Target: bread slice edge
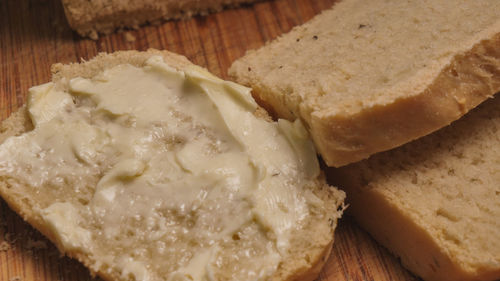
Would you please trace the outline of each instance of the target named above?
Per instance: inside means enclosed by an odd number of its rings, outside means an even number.
[[[331,181],[346,191],[348,197],[349,211],[360,225],[365,229],[380,243],[401,259],[403,265],[426,280],[433,281],[451,281],[455,280],[472,281],[497,280],[500,276],[499,237],[495,236],[500,226],[495,220],[499,216],[500,205],[495,201],[498,196],[498,162],[494,161],[499,151],[491,151],[498,139],[499,114],[493,113],[500,108],[500,95],[493,100],[487,101],[450,126],[402,147],[376,155],[372,158],[340,168],[330,168],[326,173]],[[470,181],[472,175],[479,178],[476,184]],[[476,152],[482,148],[483,156]],[[490,155],[486,160],[483,155]]]
[[[62,0],[64,11],[70,27],[83,37],[89,37],[94,40],[98,39],[99,34],[109,34],[120,28],[135,28],[148,23],[157,24],[164,20],[177,19],[187,19],[197,14],[204,15],[213,12],[217,12],[225,8],[232,8],[240,6],[247,3],[255,2],[261,0],[234,0],[229,3],[223,3],[219,0],[213,2],[213,4],[202,5],[193,1],[169,1],[162,1],[165,3],[160,3],[152,1],[142,1],[143,2],[151,2],[139,4],[141,1],[136,1],[130,5],[125,7],[119,3],[122,0],[112,0],[110,4],[105,8],[95,9],[90,1],[82,0]],[[191,2],[187,8],[183,7],[181,2]]]
[[[309,105],[305,105],[298,100],[282,91],[264,83],[254,76],[255,68],[252,61],[266,48],[248,51],[245,56],[235,61],[229,69],[229,76],[239,83],[253,88],[254,97],[269,111],[274,112],[279,117],[292,120],[296,118],[302,119],[308,126],[317,148],[328,166],[339,167],[365,159],[376,153],[394,148],[435,131],[453,122],[500,90],[500,20],[472,38],[469,42],[464,43],[465,49],[457,54],[447,63],[429,71],[427,75],[421,75],[417,80],[407,84],[407,89],[402,89],[409,94],[383,104],[375,104],[361,111],[347,114],[339,114],[327,109],[316,111]],[[295,29],[283,36],[289,36]],[[303,28],[306,24],[297,28]],[[426,86],[423,90],[422,85]]]

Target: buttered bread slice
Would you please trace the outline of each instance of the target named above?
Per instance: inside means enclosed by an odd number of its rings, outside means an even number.
[[[174,281],[193,280],[310,280],[315,278],[331,249],[336,222],[341,214],[344,193],[326,185],[320,171],[313,145],[301,123],[282,120],[271,122],[264,111],[258,108],[247,88],[218,78],[180,56],[160,51],[137,52],[131,51],[100,55],[90,61],[79,64],[55,65],[53,81],[30,89],[28,105],[3,122],[0,150],[0,193],[9,205],[56,244],[61,251],[81,261],[93,272],[108,280]]]
[[[372,234],[379,242],[387,247],[398,256],[406,267],[427,281],[439,281],[500,280],[500,96],[485,102],[458,121],[443,129],[399,148],[375,155],[367,160],[340,168],[331,172],[332,180],[346,191],[350,210],[360,224]]]
[[[275,111],[278,116],[292,120],[298,118],[307,124],[317,148],[329,166],[340,166],[361,160],[377,152],[396,147],[436,130],[452,122],[480,103],[500,90],[500,0],[438,0],[432,1],[410,0],[342,0],[332,8],[256,51],[251,51],[232,65],[230,73],[239,82],[252,87],[257,98],[267,107]]]

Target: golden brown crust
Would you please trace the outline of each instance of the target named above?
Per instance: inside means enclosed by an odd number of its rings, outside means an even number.
[[[333,243],[333,231],[336,227],[336,223],[342,212],[336,209],[341,205],[345,196],[343,192],[328,186],[322,176],[315,183],[322,188],[314,188],[316,195],[328,203],[327,213],[332,217],[323,217],[311,222],[305,230],[308,234],[291,244],[296,247],[302,247],[309,245],[311,249],[303,248],[297,249],[297,253],[289,257],[297,256],[301,259],[307,255],[307,263],[296,262],[291,258],[286,258],[276,274],[279,281],[303,280],[311,280],[315,278],[327,258]],[[99,54],[96,58],[80,64],[76,63],[66,65],[58,64],[52,66],[54,82],[64,79],[70,79],[77,76],[88,78],[94,76],[104,70],[119,64],[127,63],[137,66],[142,66],[151,55],[162,55],[164,59],[170,66],[181,69],[192,64],[185,57],[165,51],[149,50],[148,52],[126,51],[109,54]],[[64,250],[37,212],[37,203],[25,195],[23,191],[10,188],[8,181],[0,178],[0,195],[4,198],[11,208],[53,242],[62,251]],[[10,136],[19,135],[33,128],[25,106],[23,107],[0,124],[0,143]],[[93,275],[97,275],[108,281],[121,280],[120,275],[114,271],[107,271],[101,268],[96,268],[94,261],[88,254],[76,251],[67,251],[65,254],[81,262],[88,267]],[[264,110],[257,109],[255,115],[270,121],[270,118]],[[303,244],[306,240],[310,244]]]

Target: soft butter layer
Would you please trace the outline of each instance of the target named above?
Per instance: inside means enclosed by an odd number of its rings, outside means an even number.
[[[318,205],[319,198],[303,187],[318,176],[319,170],[314,148],[301,124],[282,120],[272,123],[256,118],[253,113],[257,106],[246,88],[217,78],[195,66],[181,72],[168,66],[161,57],[151,57],[143,68],[127,65],[113,67],[90,79],[76,78],[67,82],[69,91],[61,91],[53,82],[30,89],[28,109],[35,128],[30,132],[6,140],[0,147],[0,177],[11,179],[18,184],[27,185],[37,194],[37,209],[55,237],[61,251],[79,251],[94,258],[93,271],[119,271],[123,279],[148,280],[263,280],[272,275],[289,249],[291,231],[300,228],[310,215],[309,205]]]

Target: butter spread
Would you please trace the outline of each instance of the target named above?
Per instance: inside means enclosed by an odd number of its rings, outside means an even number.
[[[79,213],[71,203],[54,203],[42,211],[42,216],[49,228],[56,236],[56,238],[62,246],[62,250],[72,250],[85,248],[91,246],[91,235],[89,231],[79,226],[81,219]]]
[[[64,82],[62,87],[49,83],[30,89],[28,110],[35,129],[20,136],[10,138],[0,146],[0,175],[13,178],[40,194],[41,215],[63,250],[77,250],[91,255],[99,266],[114,264],[122,277],[134,280],[265,280],[274,273],[290,247],[290,235],[309,215],[309,207],[322,201],[308,190],[301,188],[319,175],[319,168],[314,149],[301,123],[282,120],[272,123],[255,117],[253,113],[257,107],[248,88],[217,78],[201,68],[192,66],[180,71],[166,65],[161,57],[153,56],[141,67],[124,64],[109,69],[90,79],[76,78]]]

